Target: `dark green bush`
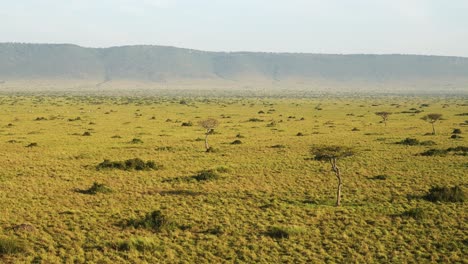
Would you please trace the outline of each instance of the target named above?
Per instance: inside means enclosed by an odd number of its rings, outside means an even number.
[[[230,143],[233,145],[242,144],[242,141],[237,139],[238,140],[234,140],[233,142]]]
[[[276,144],[276,145],[271,146],[271,148],[281,148],[279,149],[285,148],[285,146],[280,144]]]
[[[453,134],[461,134],[462,132],[460,131],[462,130],[457,128],[453,130],[452,133]]]
[[[421,144],[419,143],[421,142],[417,139],[411,138],[407,138],[403,140],[397,143],[397,144],[408,145],[412,146],[417,145]]]
[[[86,194],[91,194],[93,195],[99,193],[111,193],[112,191],[113,190],[104,184],[102,184],[95,182],[94,182],[92,186],[89,189],[85,190],[80,190],[79,192]]]
[[[435,186],[437,187],[433,187],[429,190],[428,194],[424,196],[425,199],[432,202],[464,202],[465,198],[465,195],[463,191],[460,186],[448,187],[443,187]]]
[[[271,237],[274,238],[282,239],[291,237],[292,236],[300,234],[305,232],[306,231],[301,228],[297,227],[289,227],[271,226],[266,233],[266,235]]]
[[[83,133],[83,136],[91,136],[91,133],[87,131]]]
[[[161,168],[161,166],[156,164],[155,162],[150,160],[146,162],[139,158],[133,158],[135,159],[130,159],[123,161],[111,161],[107,159],[97,165],[96,167],[98,170],[103,169],[110,169],[131,170],[156,170]]]
[[[247,121],[250,122],[263,122],[264,120],[257,118],[251,118]]]
[[[441,149],[430,149],[426,151],[421,153],[420,155],[423,156],[444,156],[448,154],[449,153],[445,150]]]
[[[142,144],[143,142],[141,139],[137,138],[133,138],[131,142],[129,143],[136,144]]]
[[[204,170],[202,171],[201,171],[196,175],[193,176],[191,177],[198,181],[207,181],[219,179],[220,176],[214,171],[212,170]]]
[[[175,230],[178,226],[174,221],[167,216],[163,215],[160,210],[157,210],[146,214],[143,218],[139,219],[135,219],[129,220],[128,225],[132,226],[136,228],[143,228],[151,230],[156,232],[165,231],[171,231]]]
[[[29,144],[25,147],[33,148],[31,147],[37,147],[38,145],[38,144],[34,142]]]
[[[304,136],[304,134],[300,132],[299,132],[295,135],[298,136]]]
[[[180,125],[182,126],[189,127],[189,126],[193,126],[193,123],[189,121],[190,122],[184,122]]]
[[[389,178],[388,175],[383,174],[381,175],[377,175],[370,178],[370,179],[377,180],[385,180]]]

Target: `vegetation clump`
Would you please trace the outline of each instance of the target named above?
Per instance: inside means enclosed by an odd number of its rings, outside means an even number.
[[[35,147],[39,146],[37,145],[39,144],[34,142],[29,144],[25,147],[31,148],[34,147]]]
[[[89,194],[94,195],[98,193],[111,193],[112,191],[112,189],[105,185],[100,183],[94,182],[92,186],[89,189],[83,190],[78,191],[85,194]]]
[[[463,191],[459,186],[450,187],[442,186],[444,187],[436,186],[430,189],[427,195],[424,196],[425,199],[432,202],[464,202],[465,200],[465,195]]]
[[[186,122],[184,122],[180,125],[182,126],[187,127],[193,126],[193,123],[190,121]]]
[[[426,141],[419,141],[418,139],[412,138],[407,138],[401,141],[396,143],[397,144],[412,146],[422,145],[423,146],[427,146],[436,145],[436,143],[435,142],[430,140]]]
[[[132,219],[128,221],[128,225],[137,228],[143,228],[151,230],[155,232],[167,231],[171,231],[175,230],[178,226],[176,222],[169,217],[165,215],[159,210],[156,210],[146,214],[143,218],[139,219]]]
[[[99,170],[104,169],[110,169],[131,170],[156,170],[161,168],[161,166],[156,164],[154,161],[149,160],[146,162],[139,158],[132,158],[134,159],[130,159],[123,161],[111,161],[107,159],[106,159],[95,167]]]
[[[198,181],[209,181],[218,179],[221,177],[213,170],[202,170],[197,174],[191,177],[194,179]]]
[[[0,256],[5,255],[21,253],[26,251],[25,245],[17,240],[8,238],[0,238]]]
[[[233,145],[243,144],[242,143],[242,141],[237,139],[232,142],[230,143]]]
[[[460,146],[456,146],[458,147],[452,147],[445,149],[430,149],[419,154],[422,156],[445,156],[449,154],[450,153],[454,153],[455,155],[466,156],[468,155],[468,147]]]
[[[132,144],[141,144],[144,142],[140,139],[138,138],[134,138],[129,142]]]
[[[406,211],[401,214],[401,217],[408,218],[412,218],[416,220],[421,220],[425,218],[426,216],[426,215],[425,211],[421,208],[414,208]]]
[[[286,239],[291,237],[292,236],[300,234],[305,232],[302,228],[294,227],[289,227],[271,226],[266,233],[266,235],[273,238],[282,239]]]

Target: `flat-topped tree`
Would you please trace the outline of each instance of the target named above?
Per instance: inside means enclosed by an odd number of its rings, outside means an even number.
[[[209,152],[211,148],[210,147],[208,143],[208,136],[214,132],[214,128],[218,126],[219,125],[219,121],[215,119],[211,118],[208,118],[208,119],[200,121],[199,124],[199,125],[205,129],[206,129],[205,136],[205,147],[207,152]]]
[[[432,124],[432,134],[435,135],[436,133],[434,125],[435,121],[436,122],[442,118],[442,114],[434,113],[430,113],[432,114],[428,114],[421,118],[423,120]]]
[[[391,112],[381,111],[382,112],[377,112],[375,113],[376,115],[381,117],[383,121],[385,126],[386,126],[387,122],[387,121],[389,117],[392,113]]]
[[[310,151],[313,156],[315,160],[322,161],[327,161],[331,163],[332,169],[336,176],[338,181],[337,192],[336,202],[336,206],[341,206],[341,195],[342,183],[343,183],[340,169],[337,165],[337,160],[343,158],[348,157],[354,155],[354,151],[350,148],[342,146],[323,146],[319,147],[313,146]]]

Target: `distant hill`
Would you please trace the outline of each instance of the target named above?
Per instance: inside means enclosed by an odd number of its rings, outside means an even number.
[[[227,52],[211,52],[160,46],[128,46],[105,48],[88,48],[67,44],[34,44],[0,43],[0,90],[29,89],[91,89],[112,89],[116,86],[120,89],[140,87],[147,89],[197,87],[215,87],[221,89],[289,89],[327,91],[375,91],[440,92],[468,92],[468,58],[457,57],[407,55],[342,55],[291,53]]]

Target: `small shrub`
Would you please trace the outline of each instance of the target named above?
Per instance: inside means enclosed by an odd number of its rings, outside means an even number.
[[[180,125],[182,126],[187,127],[193,126],[193,124],[190,120],[189,122],[184,122]]]
[[[421,220],[425,218],[426,216],[426,214],[422,208],[412,208],[414,209],[410,209],[402,213],[401,216],[407,218],[412,218],[416,220]]]
[[[26,251],[25,246],[25,245],[17,240],[8,238],[0,238],[0,256],[4,255],[21,253]]]
[[[457,134],[453,134],[453,136],[452,134],[450,138],[453,139],[460,139],[464,137],[461,137],[461,136]]]
[[[138,138],[134,138],[129,142],[132,144],[141,144],[144,142],[140,139]]]
[[[104,184],[102,184],[95,182],[94,182],[92,186],[89,189],[85,190],[78,191],[85,194],[90,194],[94,195],[98,193],[111,193],[112,191],[113,190]]]
[[[236,138],[244,138],[244,136],[239,133],[236,135]]]
[[[25,147],[31,148],[34,147],[36,147],[38,146],[38,144],[34,142],[29,144]]]
[[[106,169],[110,169],[131,170],[156,170],[161,168],[162,166],[158,165],[153,161],[150,160],[146,162],[139,158],[133,158],[135,159],[130,159],[123,161],[111,161],[106,159],[102,162],[97,165],[96,168],[97,170]]]
[[[420,141],[417,139],[411,138],[407,138],[399,142],[396,143],[398,144],[407,145],[411,146],[420,145]]]
[[[359,131],[361,130],[355,127],[350,131]]]
[[[172,231],[176,229],[177,225],[172,219],[167,216],[163,215],[160,210],[157,210],[146,214],[143,218],[139,219],[133,219],[128,222],[128,225],[132,226],[136,228],[143,228],[151,230],[155,232],[166,231]]]
[[[237,139],[232,142],[229,144],[235,145],[242,144],[242,141]]]
[[[441,149],[430,149],[426,151],[425,151],[420,154],[422,156],[444,156],[448,154],[449,153],[445,150]]]
[[[264,120],[257,118],[251,118],[247,121],[250,122],[263,122]]]
[[[271,146],[271,148],[279,148],[280,149],[285,148],[285,146],[280,144],[276,144],[276,145]]]
[[[432,202],[464,202],[465,198],[465,195],[463,191],[460,186],[448,187],[441,187],[437,186],[431,188],[426,196],[424,196],[425,199]]]
[[[387,180],[389,178],[388,175],[382,174],[384,175],[377,175],[370,178],[370,179],[377,180]]]
[[[304,136],[304,134],[300,132],[299,132],[295,135],[298,136]]]
[[[85,132],[84,132],[82,136],[91,136],[91,133],[87,131]]]
[[[191,177],[198,181],[207,181],[219,179],[219,176],[215,171],[211,170],[204,170],[202,171],[201,171],[196,175],[193,176]]]
[[[302,228],[294,227],[285,227],[273,226],[272,228],[271,226],[265,234],[273,238],[283,239],[286,238],[286,239],[292,236],[300,234],[305,232]]]
[[[453,134],[461,134],[462,132],[460,131],[462,130],[457,128],[453,130],[452,133]]]

